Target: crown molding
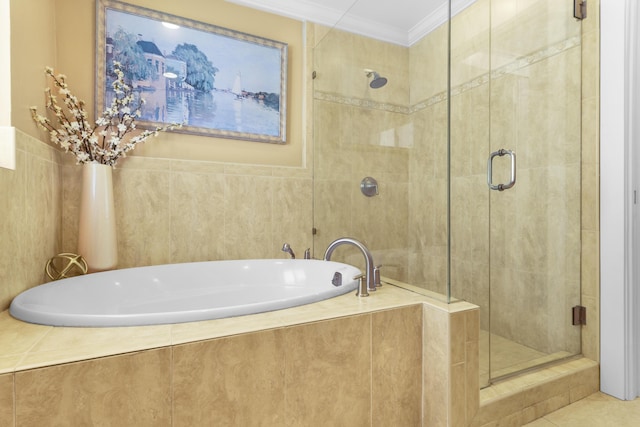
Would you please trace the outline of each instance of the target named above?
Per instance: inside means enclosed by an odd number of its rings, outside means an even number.
[[[415,43],[447,21],[449,16],[449,6],[446,1],[431,13],[426,16],[412,28],[399,28],[385,23],[363,18],[348,12],[351,5],[347,3],[347,9],[341,9],[323,5],[318,2],[302,0],[245,0],[225,0],[232,3],[303,21],[308,21],[392,43],[408,47]],[[477,0],[452,0],[451,11],[453,17]]]
[[[311,2],[303,0],[269,0],[268,2],[261,0],[225,0],[225,1],[287,17],[303,21],[309,21],[332,27],[340,20],[346,11],[321,5],[316,2]]]
[[[449,8],[448,3],[443,3],[435,10],[430,14],[425,17],[413,27],[408,30],[407,39],[407,45],[410,46],[417,42],[443,24],[448,21],[449,15]],[[455,16],[478,0],[452,0],[453,2],[451,6],[451,16]]]

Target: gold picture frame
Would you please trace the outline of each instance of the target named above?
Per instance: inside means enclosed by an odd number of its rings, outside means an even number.
[[[134,89],[134,94],[144,101],[140,103],[141,116],[137,121],[141,127],[153,127],[173,123],[183,123],[182,127],[176,131],[207,136],[273,143],[286,143],[287,44],[113,0],[98,0],[96,16],[96,109],[97,115],[110,106],[113,95],[111,84],[115,77],[113,73],[113,61],[118,61],[125,74],[125,79]]]

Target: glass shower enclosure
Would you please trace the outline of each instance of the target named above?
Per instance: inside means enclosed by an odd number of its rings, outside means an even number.
[[[307,30],[313,53],[312,117],[314,164],[314,253],[322,253],[332,239],[343,236],[356,237],[368,246],[386,278],[420,287],[431,295],[451,303],[462,299],[479,305],[481,314],[480,385],[530,368],[580,354],[580,327],[572,325],[572,307],[580,305],[581,235],[581,22],[573,17],[573,0],[442,0],[414,2],[412,27],[400,38],[389,29],[409,16],[388,4],[388,21],[365,31],[354,15],[359,11],[384,7],[373,0],[356,0],[334,27],[310,24]],[[344,248],[333,257],[357,265],[362,264],[361,255]]]

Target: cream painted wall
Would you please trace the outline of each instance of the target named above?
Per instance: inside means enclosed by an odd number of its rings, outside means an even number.
[[[10,126],[11,122],[11,65],[10,56],[11,52],[10,39],[10,4],[9,0],[0,0],[0,126]]]
[[[44,99],[43,90],[46,84],[44,69],[45,65],[56,66],[55,8],[55,1],[28,0],[10,0],[11,20],[11,124],[33,136],[39,136],[35,126],[32,122],[28,108],[33,105],[44,107]]]

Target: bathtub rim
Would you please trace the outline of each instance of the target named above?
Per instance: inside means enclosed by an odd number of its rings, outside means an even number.
[[[42,289],[49,289],[70,283],[75,287],[79,281],[89,280],[90,274],[50,282],[39,285],[22,292],[13,299],[8,311],[11,316],[19,321],[46,326],[63,327],[112,327],[151,326],[204,321],[237,317],[281,310],[293,307],[310,304],[339,296],[357,290],[358,280],[349,280],[339,287],[328,288],[322,292],[311,293],[287,299],[275,299],[248,304],[230,306],[220,308],[173,311],[159,313],[123,314],[99,314],[77,313],[71,314],[33,309],[25,306],[25,299]],[[334,267],[327,271],[339,271],[348,272],[348,276],[354,277],[361,274],[361,270],[353,265],[334,261],[294,259],[242,259],[236,260],[203,261],[136,267],[93,273],[101,278],[116,275],[123,272],[161,270],[177,266],[181,268],[197,267],[217,263],[223,266],[234,264],[243,264],[250,263],[274,265],[301,264],[307,263],[313,265],[322,263]]]

